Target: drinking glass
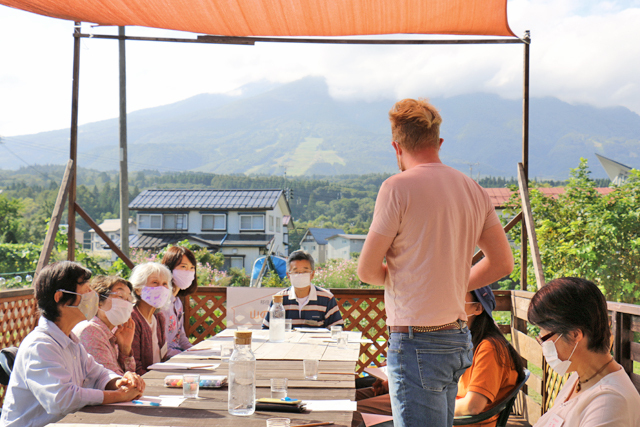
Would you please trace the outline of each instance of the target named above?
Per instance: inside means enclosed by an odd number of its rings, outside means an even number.
[[[348,348],[348,336],[344,333],[342,333],[338,336],[337,341],[337,345],[339,349],[344,349]]]
[[[337,340],[339,335],[342,333],[342,326],[338,326],[331,326],[331,338]]]
[[[270,383],[271,391],[271,398],[276,399],[281,399],[287,397],[287,382],[288,382],[287,378],[272,378]]]
[[[291,332],[292,330],[292,319],[285,319],[285,332]]]
[[[286,418],[270,418],[272,419],[267,419],[266,423],[267,427],[290,427],[290,419]]]
[[[304,373],[305,379],[313,380],[317,380],[318,372],[318,365],[319,361],[315,359],[307,359],[303,361]]]
[[[200,374],[183,374],[183,398],[197,398],[199,390]]]

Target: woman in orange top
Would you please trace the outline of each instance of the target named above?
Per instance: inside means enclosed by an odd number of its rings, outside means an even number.
[[[489,286],[466,293],[466,311],[474,349],[472,366],[466,370],[459,380],[457,398],[455,408],[455,416],[468,415],[475,415],[488,410],[513,390],[516,384],[525,378],[522,360],[516,351],[507,341],[496,324],[491,314],[496,305],[495,297]],[[388,394],[388,382],[377,382],[370,388],[357,390],[358,412],[391,415],[391,408]],[[492,418],[474,426],[495,427],[497,416]]]
[[[460,378],[455,409],[455,416],[468,415],[476,415],[489,409],[511,392],[516,385],[524,379],[524,373],[522,359],[516,351],[508,342],[496,324],[491,314],[496,305],[495,297],[491,289],[487,286],[468,293],[466,297],[466,309],[474,350],[473,363]],[[475,425],[485,427],[493,427],[496,423],[497,416]]]

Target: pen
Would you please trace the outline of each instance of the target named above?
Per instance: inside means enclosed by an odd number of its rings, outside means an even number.
[[[148,402],[137,400],[133,400],[132,403],[135,404],[142,405],[146,405],[158,407],[160,406],[160,403],[156,402]]]
[[[299,425],[290,426],[293,427],[306,427],[323,426],[332,425],[335,423],[333,422],[321,422],[319,423],[315,423]]]
[[[332,375],[346,375],[355,376],[359,376],[359,374],[351,372],[319,372],[319,374]]]

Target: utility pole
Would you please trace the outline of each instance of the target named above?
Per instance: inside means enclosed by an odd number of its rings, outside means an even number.
[[[129,254],[129,212],[128,205],[129,201],[128,182],[127,145],[127,122],[126,99],[126,66],[125,43],[125,26],[118,27],[119,41],[119,142],[120,160],[119,164],[120,168],[120,217],[121,221],[120,236],[121,250],[128,258]]]

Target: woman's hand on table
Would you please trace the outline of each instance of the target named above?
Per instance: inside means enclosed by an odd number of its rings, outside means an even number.
[[[111,380],[107,385],[104,392],[103,404],[132,401],[142,396],[145,388],[144,380],[137,374],[132,372],[126,372],[122,377]]]
[[[122,387],[135,389],[139,391],[141,395],[144,391],[146,386],[144,381],[138,374],[131,372],[126,372],[123,377],[116,381],[116,387],[119,389],[124,388]]]

